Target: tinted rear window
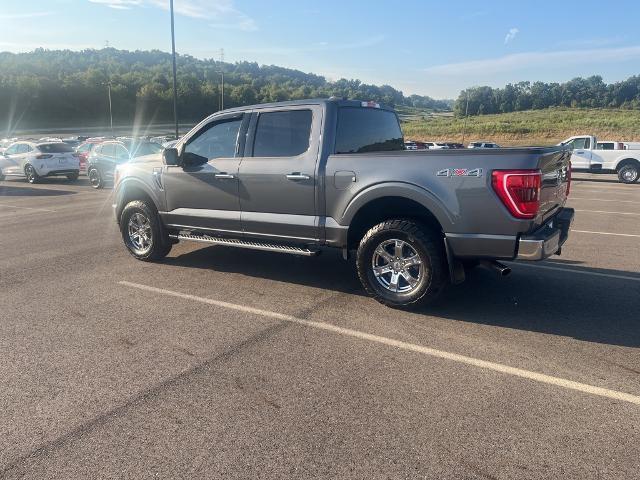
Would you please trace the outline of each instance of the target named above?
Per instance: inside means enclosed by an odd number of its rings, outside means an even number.
[[[394,113],[389,111],[369,108],[343,107],[339,110],[335,153],[358,153],[380,151],[388,151],[403,150],[403,138],[397,117]]]
[[[40,152],[47,153],[69,153],[74,151],[73,147],[61,142],[57,142],[59,143],[42,144],[37,147]]]
[[[312,119],[312,110],[291,110],[288,111],[260,113],[254,141],[254,157],[290,157],[300,155],[308,150]]]

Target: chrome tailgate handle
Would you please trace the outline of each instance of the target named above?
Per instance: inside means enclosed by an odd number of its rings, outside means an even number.
[[[215,174],[215,178],[224,179],[233,179],[236,177],[232,174],[224,173],[224,172],[222,173],[217,173]]]

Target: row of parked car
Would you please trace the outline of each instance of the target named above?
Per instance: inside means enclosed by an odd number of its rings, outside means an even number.
[[[461,149],[465,148],[462,143],[446,142],[434,142],[412,141],[405,141],[405,150],[416,150],[439,149]],[[466,148],[500,148],[500,146],[494,142],[482,141],[476,141],[469,144]]]
[[[0,181],[7,177],[23,177],[30,183],[37,183],[42,177],[64,176],[71,181],[77,180],[80,174],[86,174],[93,188],[103,188],[107,182],[112,180],[116,166],[133,158],[161,152],[165,147],[174,145],[178,141],[170,137],[85,137],[64,138],[46,137],[34,140],[3,139],[0,143]]]

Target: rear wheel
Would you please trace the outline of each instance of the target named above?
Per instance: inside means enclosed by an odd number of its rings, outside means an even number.
[[[104,181],[98,169],[94,167],[90,167],[88,172],[88,176],[91,186],[96,189],[100,189],[104,187]]]
[[[446,286],[448,281],[447,274],[446,257],[441,236],[436,232],[423,225],[410,220],[394,219],[379,224],[371,228],[361,240],[357,253],[357,264],[358,276],[366,291],[378,301],[383,304],[394,307],[404,307],[430,303],[437,298]]]
[[[78,180],[79,176],[79,173],[74,173],[66,175],[67,179],[71,181],[75,181]]]
[[[619,169],[618,174],[619,181],[623,183],[630,184],[637,182],[640,177],[640,164],[634,164],[627,164]]]
[[[31,164],[27,164],[25,168],[25,175],[28,182],[29,183],[34,184],[39,182],[40,178],[35,169]]]
[[[120,227],[123,240],[127,248],[131,255],[140,260],[147,261],[158,260],[164,258],[170,251],[172,247],[172,243],[168,235],[162,227],[155,207],[144,201],[137,200],[129,203],[124,208],[120,218]]]

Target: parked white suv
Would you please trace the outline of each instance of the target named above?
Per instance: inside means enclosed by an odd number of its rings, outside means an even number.
[[[37,183],[42,177],[51,176],[65,176],[71,181],[77,180],[79,173],[79,156],[74,151],[72,147],[62,142],[55,142],[39,143],[23,141],[14,143],[7,148],[0,156],[0,181],[7,176],[25,177],[29,183]]]

